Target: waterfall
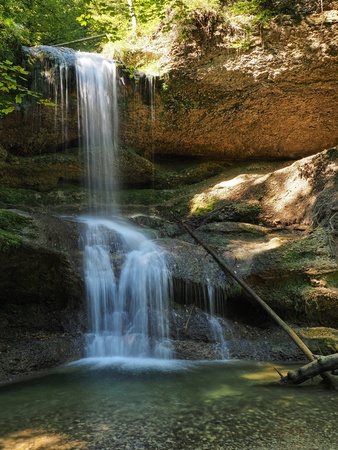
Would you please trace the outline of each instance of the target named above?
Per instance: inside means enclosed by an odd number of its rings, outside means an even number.
[[[215,314],[215,291],[208,279],[207,290],[207,297],[209,305],[209,315],[210,313],[209,322],[210,328],[213,335],[214,339],[217,344],[218,348],[218,352],[221,359],[227,359],[229,356],[229,354],[226,342],[224,338],[222,327],[220,321]]]
[[[155,97],[156,91],[156,87],[155,85],[156,79],[154,75],[150,74],[146,75],[146,81],[148,85],[149,93],[149,98],[150,114],[151,122],[154,123],[156,118]]]
[[[90,331],[87,336],[86,357],[113,357],[111,356],[169,358],[171,353],[169,337],[168,314],[169,278],[163,251],[154,242],[149,240],[138,230],[118,217],[117,194],[118,182],[115,168],[118,155],[118,111],[117,104],[118,90],[116,64],[97,55],[78,52],[76,56],[76,66],[79,126],[85,158],[84,162],[89,193],[89,216],[81,219],[87,223],[87,229],[84,239],[84,267]],[[114,255],[122,256],[124,261],[121,267],[114,267]]]
[[[49,46],[40,46],[32,48],[23,47],[23,52],[33,59],[40,62],[39,70],[33,70],[32,90],[39,92],[45,86],[47,86],[47,92],[45,92],[46,97],[50,98],[54,104],[54,125],[55,133],[62,133],[62,138],[61,142],[67,143],[68,139],[68,124],[69,102],[69,90],[70,71],[74,64],[75,52],[71,49],[60,49]]]

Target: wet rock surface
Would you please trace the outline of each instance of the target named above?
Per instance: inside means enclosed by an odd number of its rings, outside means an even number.
[[[221,348],[222,343],[218,341],[213,333],[210,321],[210,316],[201,310],[190,305],[189,307],[173,310],[172,315],[171,333],[173,340],[174,354],[178,359],[197,360],[206,360],[223,359],[222,353],[231,359],[237,359],[263,361],[299,361],[304,359],[304,355],[285,333],[272,323],[263,325],[259,327],[235,321],[218,318],[219,323],[222,328],[225,348]]]

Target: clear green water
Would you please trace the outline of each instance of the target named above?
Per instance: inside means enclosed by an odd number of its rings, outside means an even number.
[[[278,376],[271,364],[246,362],[171,362],[163,363],[135,360],[112,360],[107,364],[88,360],[84,363],[63,367],[48,375],[0,387],[0,448],[4,450],[29,449],[94,449],[143,450],[254,449],[317,449],[338,450],[338,394],[324,389],[317,383],[309,386],[289,387],[272,387],[263,384],[268,381],[277,380]]]

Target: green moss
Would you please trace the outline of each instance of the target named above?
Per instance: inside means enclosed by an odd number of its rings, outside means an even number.
[[[200,197],[198,200],[194,202],[191,209],[191,213],[194,214],[200,215],[204,215],[214,210],[215,204],[215,200],[212,198],[207,197],[203,198]]]
[[[332,288],[338,288],[338,272],[337,270],[330,273],[323,275],[322,279],[323,278],[325,280],[327,287]]]
[[[243,202],[235,202],[231,204],[231,208],[235,217],[235,221],[256,224],[259,222],[259,217],[262,211],[261,205],[257,203],[258,204],[251,204]]]
[[[21,242],[21,238],[12,233],[0,229],[0,252],[4,253],[8,253],[19,246]]]
[[[23,190],[19,189],[14,189],[10,188],[0,187],[0,204],[5,205],[9,205],[20,204],[20,203],[25,201],[26,195],[25,195]]]
[[[9,252],[21,245],[22,241],[22,235],[24,229],[27,237],[30,233],[32,236],[32,230],[34,226],[31,218],[11,211],[2,209],[0,212],[0,251],[5,252]],[[28,226],[30,230],[26,231]]]
[[[318,327],[311,328],[298,329],[297,333],[305,342],[315,354],[321,355],[325,355],[335,353],[338,351],[338,334],[337,330],[332,328]]]
[[[13,207],[25,210],[32,208],[44,210],[46,209],[56,211],[60,206],[64,207],[70,204],[76,204],[79,208],[86,197],[86,192],[81,188],[73,186],[66,186],[68,187],[57,188],[47,192],[39,192],[28,189],[22,189],[6,188],[0,187],[0,207]]]
[[[121,204],[141,205],[145,206],[162,204],[176,195],[173,190],[166,190],[144,189],[132,189],[128,190],[120,191],[119,196]]]
[[[10,232],[21,232],[24,227],[28,226],[32,222],[30,218],[20,214],[7,210],[2,209],[0,212],[0,227],[1,231],[12,233]]]
[[[283,257],[283,266],[291,269],[295,269],[307,267],[313,268],[327,266],[329,267],[334,265],[334,261],[329,257],[330,253],[328,242],[327,233],[320,227],[318,227],[310,234],[302,239],[293,242],[288,244],[288,248]]]
[[[191,214],[205,215],[210,213],[211,221],[220,222],[225,221],[242,222],[254,224],[258,224],[260,220],[261,207],[259,203],[251,204],[243,202],[231,202],[217,201],[214,196],[211,196],[207,194],[201,194],[194,197],[191,202]]]

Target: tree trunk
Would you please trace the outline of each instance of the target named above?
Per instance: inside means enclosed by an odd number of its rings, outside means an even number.
[[[134,7],[133,2],[133,0],[126,0],[128,1],[129,11],[131,19],[131,24],[133,32],[136,30],[137,25],[137,21]]]

